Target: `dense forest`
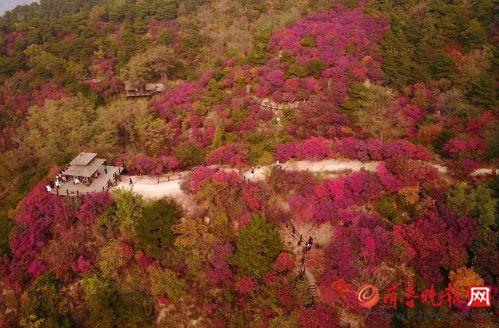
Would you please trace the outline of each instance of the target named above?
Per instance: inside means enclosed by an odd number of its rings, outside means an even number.
[[[0,289],[0,327],[224,327],[325,328],[341,326],[362,327],[493,327],[497,322],[497,290],[493,290],[492,308],[470,308],[465,305],[468,287],[497,285],[499,263],[497,203],[499,184],[495,174],[475,176],[475,169],[496,167],[499,149],[499,130],[497,105],[498,31],[493,0],[327,0],[44,0],[18,7],[0,17]],[[93,151],[126,168],[129,174],[154,176],[189,171],[180,188],[192,199],[191,209],[184,208],[174,199],[149,200],[126,190],[91,194],[76,198],[54,196],[45,191],[45,182],[81,151]],[[376,172],[344,172],[337,176],[272,168],[261,181],[249,181],[236,171],[291,161],[319,161],[329,158],[379,162]],[[330,229],[332,237],[307,251],[307,260],[287,241],[296,229]],[[362,284],[375,284],[384,300],[368,310],[358,304],[356,292]],[[161,83],[166,89],[149,97],[126,97],[125,86]],[[446,175],[435,168],[434,163],[449,168]],[[307,273],[300,275],[300,260]]]

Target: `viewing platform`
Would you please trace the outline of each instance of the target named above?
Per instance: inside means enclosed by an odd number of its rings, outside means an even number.
[[[107,165],[105,159],[97,158],[97,153],[80,153],[77,157],[70,162],[69,166],[60,173],[47,187],[47,191],[57,195],[70,196],[78,196],[91,193],[105,191],[116,185],[120,180],[124,168],[115,166]]]

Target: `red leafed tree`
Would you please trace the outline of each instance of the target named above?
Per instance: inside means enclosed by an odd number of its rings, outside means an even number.
[[[37,258],[39,252],[45,245],[49,239],[49,230],[52,223],[55,222],[62,224],[70,222],[71,218],[75,216],[75,211],[64,198],[49,194],[45,189],[43,182],[40,182],[24,199],[21,204],[15,218],[16,224],[12,233],[10,244],[13,255],[10,267],[11,279],[19,283],[24,283],[27,279],[26,273],[30,267],[32,272],[39,272],[40,264],[32,264],[40,262]]]
[[[258,286],[254,279],[252,277],[246,276],[239,280],[236,284],[236,290],[240,292],[241,293],[246,294],[250,293],[255,290]]]
[[[476,225],[475,221],[465,217],[456,217],[448,212],[445,218],[435,212],[430,212],[412,222],[414,223],[396,225],[393,229],[396,242],[400,244],[404,248],[406,261],[414,266],[418,272],[428,284],[436,283],[442,281],[444,277],[440,273],[440,269],[443,268],[448,270],[455,269],[466,264],[467,260],[467,249],[473,243],[476,233]]]
[[[133,157],[129,165],[128,164],[128,169],[131,174],[140,174],[140,175],[144,174],[155,175],[160,174],[164,171],[160,162],[154,158],[150,157],[146,155],[138,155]]]
[[[478,160],[483,159],[486,154],[488,147],[486,143],[482,140],[472,139],[465,140],[465,139],[456,139],[452,139],[445,145],[444,150],[451,158],[458,159],[471,159]]]
[[[377,172],[382,183],[387,190],[394,192],[405,186],[414,186],[419,185],[426,186],[436,181],[439,176],[437,169],[427,164],[416,161],[408,160],[401,157],[396,157],[379,164]]]
[[[100,192],[83,196],[83,202],[78,211],[77,216],[79,220],[90,223],[94,223],[104,210],[110,207],[114,202],[112,198],[109,193],[105,192]]]
[[[245,164],[247,160],[248,152],[247,145],[240,143],[232,143],[220,147],[214,150],[206,156],[206,162],[208,165],[217,164],[221,165],[223,164],[227,164],[234,167],[239,167]]]
[[[277,271],[282,272],[284,272],[292,270],[295,266],[295,259],[293,255],[289,253],[283,252],[281,252],[276,259],[274,263],[274,267]]]
[[[38,255],[47,263],[49,269],[60,279],[64,281],[69,281],[77,274],[88,271],[91,268],[92,264],[97,262],[97,255],[104,242],[98,235],[95,229],[96,221],[103,212],[112,206],[113,200],[107,192],[103,192],[86,195],[82,198],[82,203],[80,207],[74,214],[71,221],[64,224],[53,224],[50,230],[52,238]]]
[[[276,159],[280,161],[281,162],[285,162],[293,158],[297,158],[298,148],[298,143],[294,142],[287,142],[289,143],[284,143],[276,146],[275,155]]]
[[[90,260],[85,259],[85,257],[81,255],[80,255],[77,260],[73,265],[73,270],[76,272],[86,273],[88,271],[92,264]]]
[[[211,256],[210,263],[205,271],[206,276],[213,285],[218,286],[225,285],[229,283],[233,277],[233,273],[231,268],[227,260],[233,255],[233,249],[232,245],[228,244],[218,244],[213,247],[213,251]]]
[[[303,141],[300,146],[298,152],[298,159],[303,160],[321,160],[327,157],[329,153],[331,142],[325,139],[318,137],[313,137]]]

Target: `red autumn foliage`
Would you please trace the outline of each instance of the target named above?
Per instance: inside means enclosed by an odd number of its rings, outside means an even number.
[[[328,221],[335,222],[338,218],[338,210],[375,199],[379,196],[382,188],[377,179],[373,176],[364,172],[358,172],[345,177],[332,180],[327,180],[319,184],[315,185],[312,193],[303,193],[290,197],[290,205],[294,213],[295,219],[299,221],[312,222],[316,224],[320,224]]]
[[[83,255],[81,255],[77,258],[79,259],[73,265],[73,270],[77,272],[84,273],[86,273],[90,268],[92,264],[90,260],[86,259]]]
[[[131,174],[143,175],[157,175],[162,173],[163,169],[161,163],[156,159],[152,157],[145,155],[136,155],[131,161],[127,168]]]
[[[246,145],[241,143],[232,143],[220,147],[214,150],[206,156],[206,163],[209,165],[217,164],[221,165],[223,164],[227,164],[234,167],[240,167],[246,163],[248,154],[248,150]]]
[[[440,273],[441,268],[448,270],[455,269],[464,265],[467,261],[467,249],[474,241],[476,234],[476,225],[475,221],[465,217],[456,217],[449,212],[442,215],[435,212],[429,212],[417,219],[413,223],[407,224],[400,224],[393,227],[395,240],[404,248],[406,261],[411,264],[428,284],[433,284],[442,281],[444,277]]]
[[[404,159],[400,157],[393,158],[379,164],[378,167],[378,175],[384,187],[391,192],[395,192],[404,186],[413,185],[426,185],[436,180],[439,176],[437,169],[424,163]]]
[[[377,140],[364,141],[356,138],[349,137],[337,141],[334,147],[334,151],[348,158],[362,160],[384,160],[400,156],[408,159],[429,160],[430,156],[426,148],[419,145],[415,145],[408,141],[404,140],[397,140],[383,144]]]
[[[204,202],[212,209],[219,213],[224,212],[231,220],[239,220],[245,213],[258,211],[261,207],[261,199],[264,195],[261,193],[257,184],[245,180],[236,173],[204,167],[200,167],[187,178],[182,186],[183,190],[194,195],[197,200]]]
[[[258,285],[257,284],[252,277],[246,276],[241,279],[241,280],[237,282],[235,287],[237,291],[238,291],[243,294],[247,294],[250,293],[256,289]]]
[[[303,328],[328,328],[332,327],[336,324],[338,324],[336,314],[326,307],[322,305],[317,305],[311,308],[302,308],[300,311],[300,323]]]
[[[213,252],[211,256],[210,264],[205,271],[206,276],[213,285],[218,286],[226,284],[232,279],[233,273],[231,268],[228,262],[229,257],[233,255],[233,247],[229,244],[218,244],[213,247]]]
[[[467,140],[460,139],[454,138],[456,139],[452,139],[445,145],[444,150],[451,158],[458,159],[483,159],[487,151],[488,146],[484,141],[475,139]]]
[[[280,272],[284,272],[289,271],[293,269],[295,265],[295,259],[293,255],[289,253],[283,252],[281,252],[276,259],[274,265],[275,269]]]
[[[19,283],[24,283],[27,279],[26,273],[30,267],[32,272],[40,272],[41,266],[36,257],[40,249],[46,244],[49,239],[48,231],[53,222],[59,222],[64,223],[69,222],[70,218],[74,215],[74,211],[65,200],[66,199],[47,193],[42,181],[23,199],[15,218],[17,224],[12,234],[10,245],[12,250],[13,256],[10,267],[10,271],[11,279]]]
[[[79,209],[77,215],[78,219],[83,221],[86,223],[93,224],[104,211],[106,209],[110,207],[114,202],[110,194],[106,192],[101,192],[97,193],[89,194],[83,196],[83,202]]]

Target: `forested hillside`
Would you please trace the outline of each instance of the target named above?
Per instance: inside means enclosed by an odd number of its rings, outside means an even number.
[[[457,300],[465,287],[497,284],[499,261],[497,249],[497,177],[471,175],[477,168],[496,168],[499,136],[497,104],[498,33],[492,0],[419,1],[227,0],[44,0],[12,10],[0,18],[0,288],[0,327],[147,327],[331,327],[349,322],[352,326],[471,326],[496,322],[497,304],[491,309],[470,309]],[[192,171],[181,187],[194,203],[194,208],[183,209],[172,199],[146,200],[128,191],[94,193],[77,199],[46,194],[44,184],[80,151],[92,151],[127,169],[129,174],[159,176],[173,172]],[[273,169],[263,181],[247,181],[238,173],[214,169],[220,166],[246,170],[254,167],[296,160],[318,161],[330,158],[380,162],[376,173],[361,172],[332,176]],[[330,228],[332,238],[307,253],[306,276],[299,280],[300,255],[286,241],[297,230]],[[365,283],[375,284],[384,296],[396,283],[402,296],[399,305],[379,304],[369,313],[356,302],[356,288]],[[419,293],[433,288],[433,296],[455,287],[449,300],[410,303],[408,285]],[[127,97],[126,87],[162,83],[166,89],[148,97]],[[447,166],[449,174],[440,174],[431,164]],[[316,294],[309,301],[312,284]]]

